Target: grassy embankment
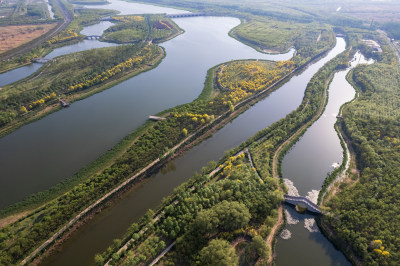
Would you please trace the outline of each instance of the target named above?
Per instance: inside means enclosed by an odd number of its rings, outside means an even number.
[[[229,241],[232,245],[237,247],[238,254],[242,254],[239,259],[243,263],[253,263],[260,259],[264,260],[268,257],[269,251],[268,247],[262,245],[257,248],[253,245],[258,241],[257,234],[265,238],[271,230],[278,216],[276,202],[261,209],[270,214],[262,217],[253,204],[264,204],[270,200],[259,202],[240,188],[241,182],[249,182],[248,178],[261,183],[268,183],[267,187],[272,190],[265,189],[264,193],[256,193],[260,197],[265,197],[273,190],[276,194],[274,198],[279,201],[279,192],[274,191],[279,187],[277,180],[273,178],[272,159],[279,150],[282,155],[297,139],[292,139],[292,134],[296,132],[296,137],[305,131],[306,127],[310,124],[321,114],[325,104],[325,92],[332,72],[348,58],[347,51],[325,66],[314,76],[308,87],[302,105],[293,113],[259,133],[234,150],[230,151],[228,155],[220,161],[221,165],[216,171],[221,171],[217,177],[208,175],[214,168],[210,167],[177,189],[177,193],[165,200],[163,205],[154,213],[150,212],[140,220],[139,225],[134,224],[122,240],[117,240],[113,247],[109,248],[104,254],[96,256],[95,260],[99,264],[112,258],[113,263],[149,263],[163,248],[176,240],[176,245],[168,256],[163,259],[162,263],[190,262],[201,257],[201,249],[206,246],[208,242],[216,237]],[[218,230],[210,228],[211,232],[201,231],[201,224],[214,215],[212,211],[226,200],[233,204],[237,202],[244,203],[250,211],[252,217],[246,225],[242,225],[237,228],[228,229],[222,225],[215,225]],[[234,168],[235,160],[227,156],[232,156],[249,145],[256,169],[252,169],[252,174],[247,173],[251,168],[248,163],[241,162],[242,166]],[[237,75],[226,76],[233,84],[237,84]],[[218,195],[213,194],[213,188],[221,184]],[[237,74],[237,66],[233,65],[231,73]],[[242,82],[249,82],[245,78],[241,77]],[[279,149],[285,143],[285,149]],[[253,83],[257,81],[256,74]],[[243,179],[237,181],[238,176]],[[223,69],[229,72],[229,68]],[[245,183],[249,187],[253,186]]]
[[[183,30],[179,28],[177,24],[172,21],[172,20],[161,15],[145,15],[141,16],[113,16],[112,19],[118,23],[105,31],[102,37],[102,40],[110,42],[121,43],[135,43],[143,41],[143,40],[155,43],[160,43],[170,39],[183,32]]]
[[[358,97],[343,109],[343,120],[340,125],[346,137],[350,139],[356,161],[356,166],[359,171],[359,175],[350,172],[347,177],[336,189],[334,196],[324,203],[328,208],[330,215],[326,215],[321,221],[326,235],[336,243],[353,263],[389,265],[394,265],[400,263],[400,241],[398,228],[400,228],[398,216],[399,192],[399,140],[399,115],[398,111],[399,101],[398,89],[400,85],[400,71],[395,55],[385,39],[380,39],[376,33],[371,33],[368,37],[374,36],[382,45],[384,53],[378,56],[379,62],[368,66],[360,66],[352,71],[348,78],[357,91]]]

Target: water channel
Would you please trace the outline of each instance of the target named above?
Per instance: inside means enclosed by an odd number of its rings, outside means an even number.
[[[25,197],[27,194],[45,189],[64,179],[111,147],[120,139],[143,123],[148,115],[156,113],[170,107],[193,100],[201,91],[207,69],[219,63],[234,59],[244,59],[251,58],[277,60],[285,60],[290,58],[293,51],[283,55],[264,55],[228,37],[226,33],[240,22],[233,18],[198,17],[173,20],[185,30],[185,34],[163,44],[167,52],[167,56],[157,68],[130,79],[108,90],[81,101],[74,103],[71,107],[48,116],[41,120],[23,127],[12,134],[0,139],[0,168],[5,170],[5,175],[0,178],[0,208]],[[121,237],[131,223],[135,222],[150,208],[154,208],[180,184],[186,180],[210,160],[218,160],[226,150],[238,145],[261,129],[284,117],[298,106],[302,100],[307,83],[320,67],[345,49],[344,39],[338,38],[336,46],[326,56],[310,66],[263,100],[259,102],[211,137],[192,149],[183,156],[175,160],[167,167],[127,193],[114,204],[78,230],[73,236],[64,243],[61,250],[45,260],[43,265],[91,265],[95,253],[101,252],[112,243],[112,239]],[[296,247],[316,243],[315,249],[311,245],[308,254],[318,255],[323,246],[335,251],[324,255],[320,264],[324,265],[336,260],[336,256],[342,255],[333,249],[332,244],[319,234],[318,240],[310,241],[315,235],[308,234],[306,238],[296,241]],[[113,0],[112,4],[127,13],[132,13],[136,4]],[[279,248],[280,254],[291,254],[291,249]],[[140,5],[146,7],[149,13],[153,13],[150,5]],[[21,186],[18,190],[21,195],[15,195],[16,185]],[[181,13],[178,9],[171,13]],[[310,187],[304,187],[305,191],[309,191]],[[293,256],[292,263],[297,259]]]
[[[130,224],[138,220],[148,209],[158,207],[163,197],[170,195],[175,187],[187,180],[194,172],[199,170],[211,160],[217,160],[223,156],[224,151],[237,146],[249,137],[278,120],[284,117],[301,103],[306,85],[317,70],[332,58],[345,49],[345,43],[343,39],[338,38],[335,48],[324,58],[307,68],[303,73],[294,77],[280,88],[242,114],[211,137],[189,151],[166,167],[166,171],[162,171],[149,178],[146,182],[126,193],[124,197],[78,230],[78,232],[64,243],[61,251],[48,258],[43,265],[84,265],[92,263],[95,252],[101,252],[111,244],[113,239],[121,237]],[[332,246],[324,237],[324,244]],[[285,105],[280,104],[285,101]]]
[[[237,19],[225,17],[198,17],[174,20],[184,29],[185,33],[163,44],[168,55],[157,68],[125,81],[112,88],[84,100],[73,103],[70,108],[61,110],[33,123],[27,125],[0,140],[0,167],[2,174],[0,181],[0,208],[21,200],[29,194],[45,190],[70,176],[112,147],[121,139],[145,122],[147,117],[171,107],[192,101],[200,94],[208,69],[219,63],[235,59],[245,59],[250,58],[276,60],[288,60],[294,51],[279,55],[262,54],[247,46],[229,37],[226,33],[241,22]],[[80,43],[58,49],[52,52],[49,57],[102,46],[109,46],[110,44],[89,40]],[[108,26],[103,23],[85,29],[87,34],[103,30]],[[129,7],[136,4],[123,2]]]
[[[340,106],[354,98],[355,92],[351,85],[347,82],[346,76],[350,69],[336,73],[329,88],[329,100],[325,110],[321,117],[307,130],[305,134],[284,157],[282,164],[282,174],[291,189],[288,194],[306,196],[316,202],[320,188],[322,187],[324,180],[328,173],[341,164],[343,157],[343,151],[338,137],[333,125],[336,121]],[[291,232],[291,238],[287,239],[279,239],[276,248],[277,254],[276,265],[290,265],[295,258],[297,265],[350,265],[342,253],[335,249],[325,238],[320,232],[312,216],[298,214],[292,207],[286,206],[287,224],[286,229]],[[351,64],[351,68],[361,63],[372,63],[368,61],[358,52]],[[290,256],[280,256],[280,254],[288,254],[289,251]]]

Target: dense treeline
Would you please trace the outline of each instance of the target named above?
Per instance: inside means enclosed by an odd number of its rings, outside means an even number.
[[[400,23],[398,22],[388,22],[390,23],[386,23],[381,27],[388,33],[390,37],[399,40],[400,38]]]
[[[360,170],[360,177],[350,182],[351,186],[345,184],[341,186],[341,191],[329,203],[331,215],[327,216],[323,219],[332,227],[338,238],[348,244],[363,263],[373,265],[397,265],[400,261],[400,215],[398,209],[400,202],[400,166],[399,162],[400,154],[400,123],[399,101],[400,75],[398,65],[393,61],[392,64],[384,63],[378,63],[357,67],[353,72],[350,78],[359,90],[359,97],[343,111],[344,121],[343,126],[346,133],[352,141],[352,145],[356,153],[357,165]],[[388,55],[388,61],[395,60],[395,56]]]
[[[126,72],[137,69],[153,62],[156,57],[160,55],[160,49],[154,45],[138,44],[140,45],[129,45],[105,48],[86,51],[60,57],[49,63],[42,69],[29,78],[19,82],[4,87],[0,92],[0,127],[5,126],[16,118],[25,116],[28,111],[36,111],[44,108],[46,105],[55,103],[57,97],[63,96],[64,97],[74,92],[78,92],[92,87],[105,82],[114,77],[118,78]]]
[[[179,28],[172,20],[161,15],[146,15],[142,16],[114,16],[111,18],[119,23],[107,29],[103,34],[102,38],[107,41],[119,43],[134,43],[144,41],[150,41],[157,43],[164,41],[179,32]]]
[[[254,264],[259,258],[263,259],[267,258],[270,252],[262,239],[267,236],[277,217],[277,207],[283,199],[283,193],[278,191],[277,183],[272,178],[260,179],[243,154],[231,157],[226,161],[217,175],[210,178],[208,173],[216,164],[212,164],[201,174],[194,175],[193,181],[179,187],[176,197],[171,199],[164,211],[158,215],[159,219],[152,219],[156,215],[150,212],[151,216],[140,220],[148,222],[143,225],[147,228],[143,234],[139,234],[139,226],[135,231],[130,233],[129,238],[134,240],[133,244],[128,246],[128,252],[109,254],[109,252],[96,256],[96,262],[100,264],[105,262],[111,255],[112,261],[112,265],[119,264],[136,265],[150,262],[162,251],[154,252],[154,247],[145,242],[155,238],[160,240],[164,243],[170,243],[176,239],[176,246],[169,256],[163,260],[163,264],[170,265],[178,263],[194,263],[199,262],[206,265],[216,265],[219,261],[225,265],[229,261],[238,262],[238,257],[234,249],[229,249],[229,242],[240,238],[241,244],[238,248],[241,264]],[[228,252],[222,258],[217,254],[228,248]]]
[[[289,60],[276,62],[260,61],[248,61],[238,61],[220,65],[217,70],[217,85],[221,89],[230,92],[222,98],[224,104],[233,108],[234,104],[269,86],[280,79],[294,69],[294,62]]]

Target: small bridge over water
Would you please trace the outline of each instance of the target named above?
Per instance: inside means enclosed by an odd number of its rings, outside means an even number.
[[[183,13],[179,14],[170,14],[166,15],[166,17],[171,18],[175,18],[190,17],[207,16],[207,14],[205,13]]]
[[[101,36],[97,35],[89,35],[85,37],[85,39],[92,40],[96,40],[101,38]]]
[[[296,196],[284,195],[284,198],[286,203],[294,205],[301,204],[305,205],[308,211],[311,212],[318,214],[322,214],[322,213],[317,205],[308,199],[304,197],[300,196]]]
[[[43,64],[44,64],[52,60],[53,59],[45,58],[34,58],[33,57],[32,62]]]

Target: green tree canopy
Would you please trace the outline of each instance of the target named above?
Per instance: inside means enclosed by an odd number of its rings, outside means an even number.
[[[243,204],[236,201],[226,201],[226,200],[217,204],[209,209],[200,211],[197,216],[194,222],[194,226],[199,232],[203,234],[207,233],[212,234],[216,233],[218,231],[232,231],[240,228],[248,224],[251,217],[251,215],[247,207]]]
[[[218,265],[222,266],[227,265],[227,266],[238,265],[238,258],[234,249],[230,245],[228,241],[220,239],[215,239],[210,241],[210,243],[200,251],[199,255],[199,265]]]

